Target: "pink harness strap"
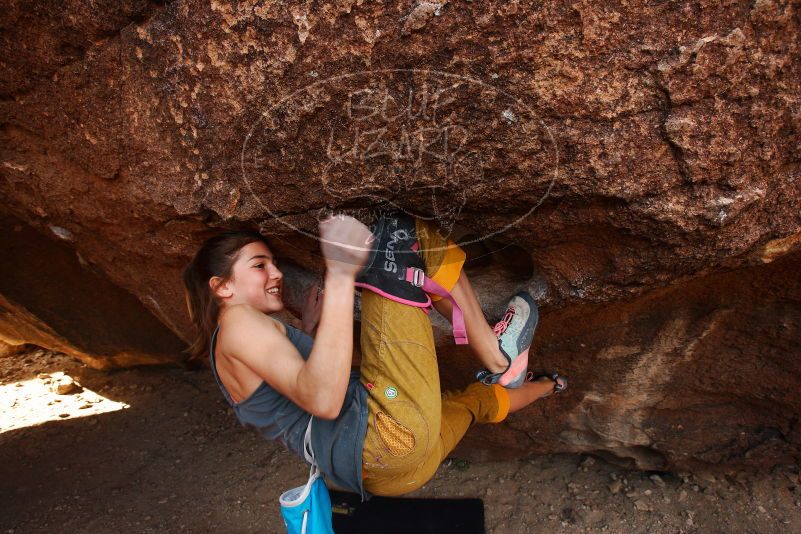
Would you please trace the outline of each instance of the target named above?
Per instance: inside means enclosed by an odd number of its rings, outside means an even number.
[[[450,301],[452,305],[452,328],[455,344],[460,345],[469,344],[463,314],[450,292],[434,281],[426,276],[424,270],[414,267],[406,267],[405,281],[422,289],[425,293],[437,295]],[[432,305],[430,297],[426,294],[426,302],[415,302],[391,294],[373,285],[362,282],[355,282],[356,286],[373,291],[391,300],[412,306],[422,308],[427,315]],[[414,252],[419,252],[420,244],[416,241],[409,248]]]
[[[406,271],[405,280],[421,288],[427,293],[434,294],[447,299],[452,303],[452,328],[455,344],[460,345],[464,345],[469,343],[468,339],[462,311],[449,291],[448,291],[430,278],[425,276],[425,273],[420,269],[409,267]]]
[[[388,299],[410,306],[423,308],[425,312],[431,305],[430,297],[427,297],[427,302],[415,302],[390,294],[375,286],[361,282],[355,282],[354,286],[368,289]]]

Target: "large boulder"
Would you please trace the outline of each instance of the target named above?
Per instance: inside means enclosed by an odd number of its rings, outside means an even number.
[[[81,260],[69,267],[75,278],[104,281],[102,321],[81,330],[100,294],[73,290],[72,326],[23,286],[3,285],[3,337],[13,343],[32,342],[63,349],[99,367],[182,359],[177,346],[191,336],[179,274],[201,241],[218,227],[245,226],[265,230],[280,255],[297,264],[296,295],[320,267],[315,236],[317,217],[332,208],[368,219],[376,206],[395,206],[434,220],[471,253],[470,271],[489,316],[497,314],[508,292],[525,287],[542,303],[543,323],[536,348],[550,366],[571,372],[575,384],[546,421],[512,419],[503,432],[474,438],[495,440],[517,455],[546,450],[603,451],[648,468],[698,461],[736,462],[746,455],[776,461],[775,439],[784,453],[799,445],[792,417],[778,413],[799,408],[790,386],[797,386],[798,249],[801,244],[801,72],[798,5],[770,0],[714,4],[547,2],[525,7],[516,2],[330,3],[314,9],[304,2],[65,2],[47,9],[36,3],[10,0],[0,15],[4,59],[0,66],[0,191],[4,196],[3,243],[19,243],[14,227],[39,230],[26,252],[45,258],[53,237]],[[40,265],[26,279],[51,295],[64,291],[57,274]],[[456,364],[443,369],[446,383],[467,377],[473,361],[457,350]],[[149,337],[128,328],[113,302],[124,303],[144,329],[161,332]],[[759,363],[762,357],[786,369],[783,375]],[[754,387],[749,372],[775,386]],[[743,421],[721,421],[737,412]]]
[[[801,253],[794,253],[767,265],[743,268],[705,276],[614,303],[576,305],[546,314],[538,330],[530,359],[531,368],[563,372],[571,378],[571,390],[535,403],[534,408],[512,415],[503,429],[481,427],[467,436],[461,450],[464,455],[482,459],[550,452],[554,450],[596,454],[626,466],[654,470],[743,465],[761,468],[778,463],[792,463],[800,460],[801,432],[798,417],[801,412],[799,341],[801,337]],[[442,349],[439,366],[448,386],[457,387],[474,372],[478,363],[461,349]],[[502,443],[502,448],[487,445]]]

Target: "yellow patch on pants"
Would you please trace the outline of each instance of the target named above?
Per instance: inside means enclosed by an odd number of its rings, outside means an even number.
[[[376,427],[379,436],[393,456],[400,457],[408,455],[414,450],[415,438],[411,431],[383,412],[377,412],[375,417]]]

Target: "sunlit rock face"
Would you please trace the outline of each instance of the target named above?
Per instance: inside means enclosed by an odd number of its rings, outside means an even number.
[[[493,429],[472,433],[472,452],[501,449],[514,456],[547,451],[595,451],[644,468],[710,463],[775,462],[795,453],[798,373],[798,250],[801,245],[801,73],[798,5],[787,2],[742,2],[723,6],[663,3],[620,6],[593,2],[520,4],[515,2],[333,3],[310,8],[301,2],[73,2],[46,11],[28,2],[8,2],[2,13],[4,61],[0,67],[1,209],[19,223],[3,225],[4,243],[15,243],[14,226],[32,227],[77,254],[74,275],[98,276],[134,299],[126,308],[143,324],[158,324],[158,336],[124,335],[116,315],[104,312],[102,325],[117,325],[121,336],[104,346],[101,330],[64,329],[27,291],[4,288],[4,339],[70,348],[72,354],[101,367],[182,359],[176,340],[192,337],[179,276],[201,240],[223,226],[261,227],[290,266],[288,308],[297,313],[302,292],[321,265],[316,249],[316,219],[330,210],[346,211],[367,221],[378,208],[397,208],[435,221],[470,253],[468,270],[489,318],[499,315],[509,294],[525,287],[539,300],[543,317],[534,350],[545,368],[571,373],[572,389]],[[452,354],[442,369],[445,384],[463,384],[477,366],[467,352],[453,350],[441,320],[434,325],[442,355]],[[40,264],[26,280],[46,280],[39,289],[62,292],[57,277]],[[90,313],[92,292],[74,292],[77,320]]]

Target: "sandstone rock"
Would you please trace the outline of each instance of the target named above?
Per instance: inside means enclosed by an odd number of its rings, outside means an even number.
[[[69,376],[62,376],[56,383],[51,385],[52,390],[57,394],[61,395],[65,395],[79,390],[82,388]]]
[[[17,343],[11,344],[0,340],[0,358],[11,357],[15,356],[25,351],[27,347],[25,343]]]
[[[486,70],[498,75],[485,81],[498,104],[504,93],[541,102],[530,119],[520,110],[506,109],[542,146],[526,146],[547,160],[558,147],[559,176],[537,212],[504,231],[504,239],[531,251],[550,285],[545,300],[557,304],[618,299],[717,267],[775,258],[773,243],[801,232],[797,191],[792,187],[798,144],[798,60],[794,8],[768,3],[736,10],[716,6],[696,15],[670,5],[622,10],[580,2],[569,7],[547,3],[531,10],[508,13],[498,7],[448,4],[439,18],[429,13],[436,2],[421,2],[412,10],[427,23],[408,36],[398,29],[390,6],[360,6],[358,22],[329,12],[307,13],[298,4],[270,10],[189,3],[158,8],[132,1],[87,12],[76,2],[62,8],[76,27],[66,31],[50,13],[32,13],[14,4],[3,14],[5,26],[29,28],[9,45],[26,51],[7,67],[4,82],[16,99],[4,101],[4,192],[19,202],[15,213],[42,228],[57,227],[68,231],[74,247],[184,337],[189,335],[176,275],[208,225],[229,219],[267,225],[277,237],[296,234],[266,215],[265,208],[303,230],[313,230],[315,208],[363,199],[363,208],[374,204],[378,187],[373,171],[385,163],[377,156],[347,167],[348,175],[321,184],[321,164],[333,156],[316,148],[325,136],[296,126],[338,117],[336,90],[349,88],[345,81],[326,81],[329,74],[341,74],[344,56],[375,71],[423,61],[427,69],[457,74]],[[457,223],[482,231],[504,228],[540,200],[552,176],[485,108],[471,118],[462,111],[478,103],[467,89],[445,108],[475,133],[477,146],[486,152],[494,140],[508,136],[506,157],[482,160],[482,173],[439,195],[464,197]],[[284,140],[282,162],[267,153],[249,185],[241,183],[243,134],[279,103],[285,136],[264,142]],[[420,190],[436,183],[403,184],[396,199],[406,207],[433,210],[430,200],[421,203]],[[321,102],[313,109],[304,108],[298,97],[280,100],[311,83],[318,83],[303,99]],[[146,278],[122,258],[139,255],[155,274]],[[300,239],[296,253],[283,243],[281,252],[304,255],[314,247]],[[390,77],[383,82],[402,92],[411,82]],[[117,39],[97,40],[96,34],[120,29]],[[19,78],[26,61],[40,69]],[[419,161],[421,170],[434,172],[434,161]],[[282,31],[259,31],[267,19]],[[330,31],[337,32],[337,46],[330,46]],[[389,61],[387,49],[403,52]],[[463,24],[477,16],[481,24]],[[510,47],[519,38],[527,46]]]
[[[148,363],[166,363],[178,359],[185,345],[134,297],[109,281],[108,277],[89,266],[81,265],[72,249],[64,243],[40,234],[17,219],[0,214],[0,227],[15,230],[0,233],[0,239],[4,252],[4,260],[0,264],[0,338],[16,343],[28,342],[72,355],[97,369]]]
[[[509,295],[525,287],[540,301],[542,318],[531,362],[570,375],[571,389],[511,418],[504,426],[472,432],[465,447],[476,458],[487,451],[520,457],[543,452],[583,452],[642,469],[691,468],[721,464],[762,466],[797,457],[801,440],[792,415],[799,412],[797,341],[801,335],[801,191],[798,186],[801,156],[801,73],[798,5],[767,0],[695,7],[670,2],[619,6],[588,2],[545,2],[520,10],[510,3],[340,3],[313,11],[300,1],[281,4],[123,1],[91,4],[70,0],[51,10],[30,10],[25,2],[9,1],[0,15],[8,58],[0,67],[0,192],[4,198],[0,231],[5,256],[0,268],[0,338],[62,350],[98,368],[178,361],[191,332],[180,282],[180,271],[205,237],[222,227],[262,228],[281,257],[299,266],[287,293],[289,312],[298,313],[298,296],[320,270],[315,238],[317,215],[334,208],[365,218],[376,205],[389,204],[435,219],[472,253],[468,269],[489,320],[500,313]],[[477,368],[467,349],[450,347],[447,325],[434,315],[444,385],[463,386]]]
[[[693,470],[722,464],[761,467],[778,462],[793,463],[801,439],[791,419],[801,403],[792,384],[800,363],[793,356],[801,328],[801,254],[793,254],[769,264],[710,275],[613,305],[572,307],[542,316],[530,358],[534,365],[565,374],[573,379],[570,390],[522,413],[509,416],[508,431],[478,427],[467,436],[464,448],[480,449],[486,443],[504,443],[510,456],[527,452],[546,453],[556,441],[572,452],[589,453],[626,466],[652,470]],[[443,352],[440,369],[446,387],[467,381],[474,366],[460,348]],[[726,404],[713,403],[712,398],[728,398]],[[774,406],[765,412],[753,403]],[[523,438],[536,435],[536,443]],[[479,449],[474,456],[484,458]]]

